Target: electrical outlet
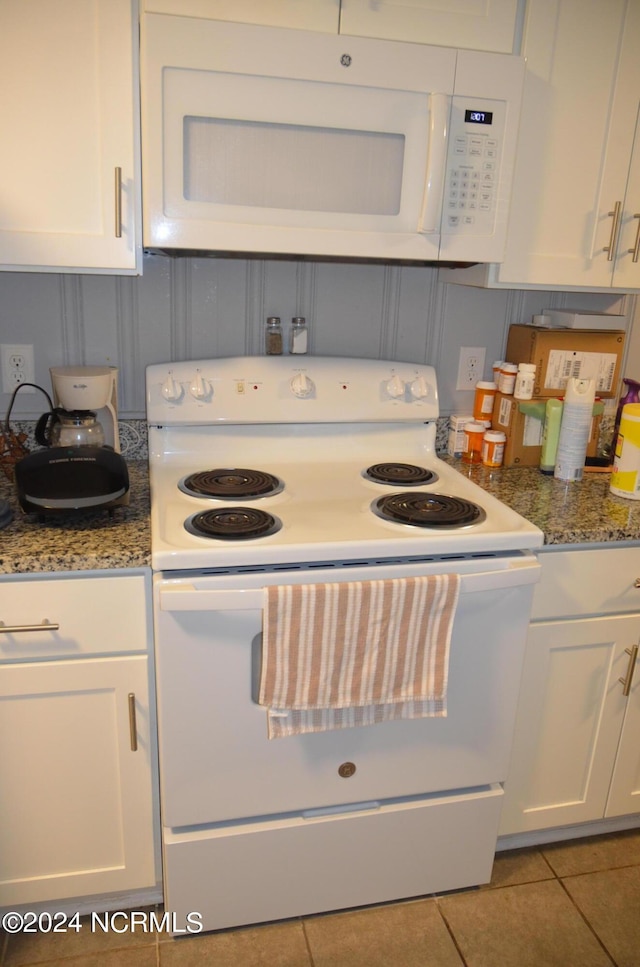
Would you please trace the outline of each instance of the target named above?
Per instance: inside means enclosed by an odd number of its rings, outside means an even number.
[[[2,376],[2,392],[8,394],[13,393],[16,387],[24,383],[32,383],[34,379],[34,345],[1,344],[0,349],[0,357]],[[34,393],[36,389],[27,385],[21,392],[28,393]]]
[[[477,382],[483,379],[486,350],[484,347],[461,347],[460,350],[458,372],[456,390],[473,390]]]

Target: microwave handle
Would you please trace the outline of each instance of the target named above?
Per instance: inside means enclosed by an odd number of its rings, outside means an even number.
[[[422,234],[433,234],[439,232],[441,215],[444,179],[447,157],[449,106],[450,99],[447,94],[430,94],[430,114],[428,155],[422,206],[417,231]]]

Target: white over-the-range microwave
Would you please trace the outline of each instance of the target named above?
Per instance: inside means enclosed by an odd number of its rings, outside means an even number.
[[[517,56],[148,13],[142,17],[142,129],[144,245],[151,249],[439,262],[499,262],[503,259],[525,63]]]

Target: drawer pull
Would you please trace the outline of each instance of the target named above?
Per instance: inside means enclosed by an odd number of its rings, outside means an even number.
[[[45,631],[55,631],[59,630],[59,624],[48,621],[48,619],[44,619],[42,623],[31,625],[6,625],[0,620],[0,634],[27,633]]]
[[[636,588],[640,588],[640,578],[636,578],[634,582],[634,587]]]
[[[638,654],[638,643],[631,648],[626,648],[624,652],[630,656],[626,674],[624,678],[619,678],[619,682],[623,685],[623,696],[628,697],[631,687],[635,669],[635,666]]]
[[[129,721],[130,737],[130,747],[132,752],[136,752],[138,748],[136,712],[135,693],[129,693],[128,696]]]

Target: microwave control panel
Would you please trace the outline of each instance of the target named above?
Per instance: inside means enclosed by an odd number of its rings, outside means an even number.
[[[505,118],[505,102],[476,98],[454,97],[452,105],[447,162],[444,190],[442,228],[443,234],[492,235],[494,231],[500,181],[500,166]]]

